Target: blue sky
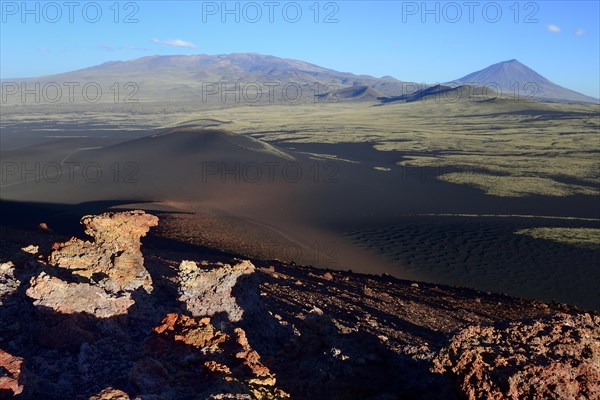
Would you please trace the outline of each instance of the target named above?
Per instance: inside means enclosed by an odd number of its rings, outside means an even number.
[[[454,2],[390,1],[258,1],[254,2],[190,1],[86,1],[26,2],[1,0],[0,77],[9,78],[46,75],[87,67],[111,60],[126,60],[150,55],[253,52],[303,60],[336,70],[377,76],[390,75],[402,80],[432,83],[449,81],[500,61],[516,58],[554,82],[589,95],[600,97],[600,10],[598,1],[458,1]]]

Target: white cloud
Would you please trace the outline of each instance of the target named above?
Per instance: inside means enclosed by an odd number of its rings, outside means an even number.
[[[549,24],[551,25],[546,25],[546,29],[550,32],[556,33],[560,32],[560,27],[556,26],[557,25]]]
[[[575,35],[580,36],[584,35],[585,33],[584,29],[580,28],[576,30]]]
[[[129,46],[125,46],[126,51],[127,50],[134,51],[149,51],[151,50],[147,47],[134,46],[128,45]]]
[[[146,47],[142,47],[130,45],[120,46],[116,46],[109,44],[102,44],[98,46],[98,48],[105,51],[110,51],[110,52],[126,50],[129,51],[149,51],[150,49]]]
[[[166,45],[171,46],[189,48],[195,49],[197,46],[191,42],[179,39],[171,40],[160,40],[155,38],[151,40],[153,43]]]
[[[111,52],[116,50],[115,46],[108,44],[102,44],[98,46],[101,49],[107,51],[111,51]]]

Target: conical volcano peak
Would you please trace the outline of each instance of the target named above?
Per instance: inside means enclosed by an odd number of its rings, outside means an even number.
[[[462,84],[490,86],[506,94],[514,95],[517,90],[520,97],[524,96],[532,99],[536,99],[563,102],[596,102],[598,100],[555,84],[540,74],[516,59],[512,59],[494,64],[458,79],[454,83]]]

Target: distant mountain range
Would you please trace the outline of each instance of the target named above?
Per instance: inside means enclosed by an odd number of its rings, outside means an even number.
[[[136,100],[147,102],[162,101],[189,101],[216,104],[222,103],[311,102],[324,100],[386,102],[400,100],[409,101],[429,95],[431,91],[465,85],[484,85],[494,92],[526,99],[534,99],[546,101],[595,103],[599,100],[558,86],[516,60],[502,62],[465,76],[444,86],[424,85],[400,80],[387,76],[381,78],[336,71],[302,61],[252,53],[236,53],[226,55],[152,56],[126,61],[112,61],[88,68],[44,77],[3,80],[3,104],[23,103],[19,91],[23,82],[29,90],[37,81],[41,84],[42,102],[55,102],[57,84],[64,90],[57,102],[67,102],[70,89],[64,85],[68,82],[75,82],[74,102],[95,102],[97,87],[102,90],[101,102]],[[27,95],[25,103],[34,103],[34,95]],[[49,84],[48,90],[42,89]]]

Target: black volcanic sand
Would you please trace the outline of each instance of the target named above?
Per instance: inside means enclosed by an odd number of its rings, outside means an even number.
[[[82,168],[74,170],[72,181],[65,169],[59,180],[54,174],[41,180],[21,183],[17,175],[2,183],[0,195],[14,223],[19,224],[18,204],[28,204],[36,212],[25,221],[30,228],[46,217],[57,229],[68,222],[72,227],[82,215],[100,212],[113,205],[152,202],[141,206],[151,212],[166,204],[172,216],[163,220],[163,233],[165,237],[255,257],[381,274],[386,272],[402,278],[461,285],[520,296],[553,299],[600,310],[600,301],[594,293],[600,281],[598,273],[592,266],[598,263],[598,252],[515,235],[515,230],[537,226],[558,226],[556,220],[460,219],[436,218],[406,219],[406,215],[433,214],[470,214],[559,216],[599,218],[598,200],[592,196],[501,198],[486,195],[476,188],[437,181],[435,175],[449,170],[406,169],[395,165],[405,155],[395,152],[378,152],[369,144],[303,144],[278,142],[275,149],[260,150],[248,137],[235,137],[218,130],[176,130],[155,137],[156,131],[141,131],[103,138],[79,138],[47,139],[45,144],[36,143],[29,146],[2,152],[2,162],[61,163],[65,160],[82,165],[100,166],[101,178],[95,182],[94,167],[84,176]],[[269,181],[267,168],[263,168],[261,179],[252,182],[239,174],[207,174],[206,165],[229,171],[252,164],[261,166],[266,163],[274,164],[275,178]],[[294,168],[284,177],[282,172],[291,162],[303,172],[298,180],[292,180]],[[311,156],[307,153],[333,154],[354,163]],[[277,150],[285,151],[293,160],[281,157]],[[389,172],[373,170],[377,166],[391,168]],[[590,225],[572,221],[574,228]],[[2,129],[3,141],[11,138]],[[35,207],[35,203],[43,203],[43,211]],[[372,257],[373,251],[385,257]]]
[[[152,130],[141,128],[131,127],[131,130],[124,131],[115,125],[105,124],[101,125],[86,123],[66,123],[55,121],[33,121],[8,123],[2,120],[0,140],[0,151],[4,152],[40,146],[51,146],[48,150],[52,151],[52,147],[56,144],[58,149],[64,150],[69,148],[71,143],[79,143],[87,147],[98,145],[103,146],[142,137],[151,134]]]
[[[405,272],[416,274],[424,281],[469,287],[476,287],[481,290],[507,293],[513,296],[574,304],[584,309],[600,310],[600,292],[597,287],[600,280],[600,247],[581,247],[515,234],[519,229],[539,227],[599,227],[597,222],[535,218],[414,216],[398,219],[392,224],[357,228],[347,232],[347,236],[360,247],[396,263],[401,275]]]

